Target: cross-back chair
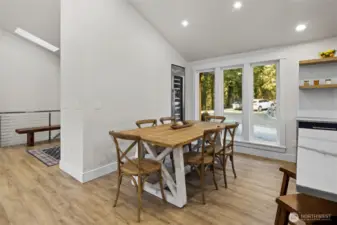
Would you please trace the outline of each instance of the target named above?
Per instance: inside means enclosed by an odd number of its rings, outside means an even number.
[[[170,123],[174,124],[176,121],[175,117],[162,117],[158,120],[160,120],[161,124],[166,124],[167,122]]]
[[[176,118],[174,117],[162,117],[158,120],[160,120],[161,124],[172,124],[176,123]],[[170,154],[170,156],[172,167],[173,172],[175,172],[174,162],[173,153],[172,151]],[[191,143],[183,147],[188,146],[190,152],[191,150],[192,152],[192,145]]]
[[[161,124],[174,124],[176,121],[175,117],[162,117],[158,120],[160,120]],[[170,154],[170,156],[171,164],[173,172],[175,172],[174,162],[173,153],[172,151]]]
[[[226,189],[227,187],[226,170],[226,165],[228,157],[229,158],[231,162],[234,176],[235,180],[237,177],[234,164],[234,143],[236,130],[239,125],[239,123],[234,123],[236,124],[232,124],[226,125],[226,126],[224,130],[223,144],[222,146],[218,145],[216,147],[215,157],[220,161],[223,171],[224,181]],[[211,149],[207,149],[207,151],[210,155],[212,153]],[[226,138],[229,137],[229,139]]]
[[[208,115],[204,117],[205,121],[206,122],[210,122],[223,123],[225,121],[226,117],[222,116],[214,116]]]
[[[216,153],[215,149],[218,136],[223,129],[224,128],[215,128],[217,129],[213,129],[205,130],[203,135],[202,144],[202,151],[200,152],[188,152],[184,154],[184,163],[191,166],[196,169],[200,177],[200,184],[202,191],[202,203],[205,204],[204,185],[204,179],[205,173],[207,168],[210,168],[212,172],[213,176],[213,180],[216,190],[218,190],[218,188],[215,177],[215,169],[214,165],[215,161]],[[206,152],[206,147],[208,148],[213,150],[212,154],[208,154],[208,152]],[[206,146],[206,142],[209,144]]]
[[[142,120],[139,120],[135,122],[138,128],[155,127],[157,126],[157,120],[155,119],[146,119]],[[164,151],[164,148],[157,146],[156,145],[156,149],[158,153],[162,151],[163,149]],[[147,152],[143,152],[144,156],[146,153]],[[143,148],[145,148],[144,145]]]
[[[226,117],[222,116],[205,116],[205,121],[208,122],[216,122],[223,123],[225,121]]]
[[[136,124],[138,128],[144,128],[144,126],[147,127],[152,127],[157,126],[157,120],[155,119],[147,119],[143,120],[140,120],[136,121]]]
[[[133,182],[137,189],[138,199],[138,214],[137,221],[140,222],[140,215],[142,206],[141,197],[143,190],[143,186],[146,180],[150,174],[155,173],[159,174],[159,180],[162,197],[164,202],[166,201],[164,193],[162,178],[161,163],[157,161],[150,159],[146,159],[142,158],[142,147],[140,137],[132,135],[128,135],[112,131],[108,132],[112,137],[114,141],[116,148],[118,163],[118,185],[117,189],[116,198],[113,206],[116,207],[120,191],[121,184],[123,176],[130,176]],[[127,155],[132,149],[137,146],[138,148],[138,159],[130,159]],[[127,149],[123,151],[120,147],[120,140],[128,141],[132,141],[131,145]]]

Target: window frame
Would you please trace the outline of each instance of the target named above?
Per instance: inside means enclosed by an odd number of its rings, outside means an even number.
[[[215,114],[224,115],[223,91],[224,87],[223,86],[224,78],[223,71],[229,69],[242,68],[242,117],[242,140],[235,140],[238,145],[266,151],[281,152],[286,152],[286,135],[285,114],[286,110],[282,108],[283,94],[280,89],[282,80],[282,74],[286,70],[280,68],[285,68],[285,58],[278,57],[270,60],[265,58],[257,61],[255,60],[243,59],[242,61],[234,59],[232,60],[215,63],[209,62],[202,65],[197,65],[193,66],[194,76],[193,75],[194,83],[194,98],[195,102],[194,107],[195,116],[194,119],[199,120],[199,79],[198,77],[200,72],[206,72],[215,71]],[[276,100],[278,106],[276,110],[277,122],[277,143],[255,141],[251,138],[252,130],[251,120],[253,111],[252,109],[253,99],[253,74],[253,66],[269,65],[272,64],[276,64]],[[206,68],[208,69],[201,69]]]
[[[217,95],[216,97],[217,89],[217,85],[216,70],[212,68],[207,68],[209,69],[198,70],[194,72],[195,76],[194,77],[194,95],[196,96],[195,99],[195,108],[194,112],[195,116],[194,118],[197,120],[200,120],[201,118],[201,112],[200,114],[201,107],[200,102],[201,104],[200,93],[200,74],[203,73],[214,73],[214,94],[213,98],[214,104],[214,114],[216,114],[217,102]]]
[[[243,64],[241,65],[230,66],[222,67],[221,70],[221,75],[222,79],[221,81],[221,85],[217,84],[214,84],[220,86],[220,90],[222,98],[221,99],[222,110],[220,115],[225,116],[224,109],[224,71],[227,70],[236,69],[240,69],[242,70],[241,79],[242,87],[241,100],[242,110],[241,108],[242,114],[241,112],[242,119],[240,120],[244,121],[244,115],[245,113],[243,109],[243,104],[244,92],[243,88],[244,74],[244,66]],[[242,132],[239,139],[237,138],[235,139],[239,141],[243,141],[245,140],[244,135],[245,124],[242,121]]]
[[[271,61],[267,61],[256,63],[252,63],[250,64],[251,70],[252,81],[250,85],[251,89],[250,91],[252,95],[253,99],[252,98],[252,102],[254,98],[254,67],[259,66],[263,66],[275,64],[276,66],[276,100],[278,107],[276,107],[276,115],[277,125],[276,129],[277,133],[277,138],[276,143],[260,141],[257,141],[253,136],[253,125],[250,119],[249,122],[249,129],[250,129],[248,142],[253,142],[251,143],[270,145],[268,144],[274,145],[274,144],[278,146],[283,145],[284,147],[285,143],[280,143],[282,142],[282,138],[281,129],[282,123],[280,109],[280,94],[281,96],[280,89],[280,60],[273,60]],[[262,103],[267,101],[264,99],[259,99],[259,103]],[[253,107],[251,107],[250,111],[251,115],[253,112]],[[252,118],[252,115],[249,117]]]

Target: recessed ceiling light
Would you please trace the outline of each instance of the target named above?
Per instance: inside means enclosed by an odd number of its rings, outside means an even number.
[[[233,5],[234,9],[241,9],[242,5],[242,2],[238,1],[236,1]]]
[[[305,24],[300,24],[296,26],[296,30],[297,32],[301,32],[305,30],[307,27]]]
[[[59,50],[59,48],[43,40],[28,32],[20,28],[16,28],[15,33],[28,40],[49,50],[53,52],[55,52]]]
[[[190,24],[189,23],[187,20],[183,20],[181,23],[181,25],[184,27],[186,27]]]

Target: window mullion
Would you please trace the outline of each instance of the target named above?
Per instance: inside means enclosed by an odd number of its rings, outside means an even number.
[[[243,79],[242,84],[243,88],[242,89],[242,94],[243,120],[243,137],[245,141],[249,141],[252,127],[250,121],[251,121],[252,113],[252,109],[253,89],[253,70],[250,64],[244,64],[243,70],[243,74],[242,79]]]
[[[223,73],[219,66],[218,68],[215,69],[215,115],[217,115],[222,116],[224,112],[223,111],[223,74]]]
[[[282,73],[281,67],[282,67],[284,63],[284,59],[282,59],[276,64],[277,78],[277,84],[276,95],[277,107],[276,116],[278,123],[277,132],[278,140],[280,145],[285,146],[285,122],[284,124],[285,118],[284,119],[285,112],[285,108],[281,106],[283,98],[281,90],[282,82],[282,77],[283,77],[281,73]]]

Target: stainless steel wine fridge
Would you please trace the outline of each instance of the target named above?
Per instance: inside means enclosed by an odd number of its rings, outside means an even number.
[[[185,98],[185,81],[184,83],[185,75],[185,69],[186,68],[175,65],[171,65],[172,83],[172,95],[171,106],[172,110],[171,114],[176,118],[176,121],[183,121],[185,118]]]

